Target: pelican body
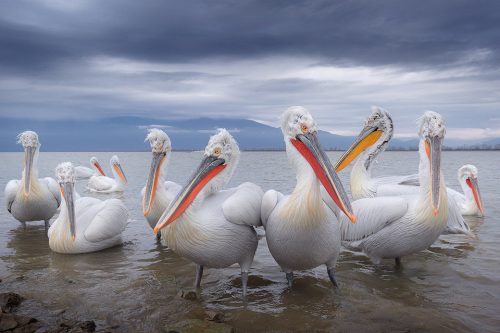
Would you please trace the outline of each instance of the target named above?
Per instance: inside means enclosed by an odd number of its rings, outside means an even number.
[[[96,157],[91,157],[90,162],[91,168],[90,168],[83,166],[77,166],[73,169],[75,169],[76,179],[78,180],[83,179],[87,179],[95,175],[98,176],[96,175],[106,176]]]
[[[386,149],[393,135],[393,124],[392,119],[387,111],[378,107],[372,107],[372,113],[368,118],[364,127],[358,137],[351,146],[342,156],[337,163],[335,168],[337,172],[341,171],[355,159],[358,158],[351,170],[350,179],[350,187],[353,200],[364,198],[388,196],[417,195],[420,191],[418,187],[419,183],[419,174],[404,176],[393,176],[374,178],[371,177],[371,173],[373,162],[377,157],[381,153]],[[461,215],[461,210],[456,201],[454,196],[450,195],[450,189],[448,189],[448,196],[449,218],[446,230],[447,233],[461,233],[470,234],[470,228]]]
[[[71,163],[66,162],[58,165],[56,172],[63,200],[61,206],[61,211],[58,217],[53,223],[48,231],[49,242],[49,246],[54,252],[70,254],[85,253],[98,251],[118,245],[122,243],[122,239],[121,235],[125,228],[128,218],[128,211],[122,202],[117,199],[111,199],[103,201],[95,198],[87,197],[79,197],[76,193],[74,187],[76,177],[74,169]]]
[[[220,129],[217,134],[211,137],[204,152],[203,159],[200,165],[186,185],[181,189],[160,218],[154,230],[156,234],[161,231],[162,237],[174,252],[198,264],[195,286],[199,288],[204,267],[217,268],[224,268],[236,263],[240,265],[242,277],[243,295],[246,295],[248,274],[258,243],[258,239],[254,227],[261,225],[260,210],[263,192],[257,185],[250,183],[244,183],[237,187],[226,190],[220,190],[229,181],[238,163],[240,152],[237,144],[233,137],[224,129]]]
[[[112,171],[114,178],[112,178],[102,175],[98,174],[94,175],[90,178],[88,182],[87,187],[90,191],[102,193],[123,192],[127,184],[127,178],[126,178],[118,158],[115,154],[110,160],[111,171]]]
[[[282,127],[287,155],[295,170],[297,182],[294,191],[289,195],[284,195],[274,190],[267,191],[263,198],[261,216],[269,249],[274,259],[285,273],[290,287],[293,280],[293,271],[311,269],[321,265],[326,265],[331,282],[336,286],[336,281],[334,277],[334,270],[340,250],[341,241],[340,232],[340,225],[335,214],[323,201],[320,189],[322,184],[331,198],[346,215],[348,219],[355,220],[347,195],[338,177],[322,149],[317,139],[317,129],[315,121],[307,110],[301,107],[290,107],[282,116]]]
[[[143,214],[152,229],[154,229],[159,219],[181,188],[180,185],[170,181],[164,181],[162,170],[163,165],[169,162],[171,153],[171,142],[169,136],[163,131],[155,128],[150,130],[145,140],[150,142],[152,153],[152,158],[149,175],[146,184],[141,193],[142,199]],[[158,238],[162,233],[157,233]]]
[[[448,189],[448,195],[452,197],[456,201],[460,208],[462,215],[471,216],[471,215],[484,216],[484,206],[478,183],[478,169],[473,165],[468,164],[461,167],[458,171],[458,180],[462,188],[463,193],[460,193],[452,189]]]
[[[36,133],[32,131],[25,131],[19,135],[19,142],[23,145],[25,153],[24,164],[24,168],[21,180],[12,180],[7,183],[5,190],[6,205],[8,210],[14,218],[23,223],[33,221],[45,221],[46,226],[48,226],[49,221],[56,212],[61,200],[58,188],[57,183],[53,178],[48,177],[39,179],[37,165],[40,144]]]
[[[434,112],[427,111],[421,119],[419,134],[421,138],[419,146],[420,161],[419,166],[419,180],[421,185],[417,194],[394,197],[390,196],[360,199],[353,202],[353,209],[359,221],[355,226],[343,220],[342,227],[342,240],[348,248],[364,251],[376,264],[385,258],[394,258],[398,264],[401,257],[426,249],[441,235],[447,226],[448,216],[448,202],[447,193],[441,169],[441,147],[445,132],[444,123],[440,115]]]

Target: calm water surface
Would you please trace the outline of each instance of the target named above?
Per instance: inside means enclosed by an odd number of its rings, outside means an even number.
[[[403,258],[403,270],[395,270],[391,259],[376,267],[363,255],[346,251],[342,252],[337,268],[337,279],[341,287],[338,291],[332,289],[324,267],[297,273],[293,290],[288,290],[285,277],[269,253],[264,236],[260,241],[249,280],[249,294],[246,301],[242,300],[238,267],[205,270],[200,301],[181,300],[176,295],[180,289],[191,289],[194,282],[195,265],[158,244],[141,211],[140,194],[149,170],[150,153],[120,153],[120,159],[130,182],[125,194],[115,196],[124,200],[130,211],[131,220],[123,236],[125,245],[97,253],[81,255],[60,255],[50,251],[43,222],[29,223],[26,230],[10,216],[3,205],[0,212],[0,291],[16,291],[28,298],[19,311],[55,323],[61,310],[66,310],[63,316],[95,320],[101,329],[115,327],[115,331],[161,331],[166,324],[189,318],[203,318],[206,309],[222,311],[237,332],[338,331],[377,331],[500,332],[500,172],[500,152],[444,152],[443,165],[447,186],[459,189],[456,174],[457,168],[466,163],[476,164],[480,171],[480,184],[487,214],[485,218],[467,218],[477,238],[473,239],[459,235],[441,237],[429,250]],[[245,152],[230,186],[246,181],[255,182],[265,190],[273,188],[288,194],[294,186],[295,178],[283,152]],[[410,174],[417,171],[418,157],[417,152],[385,152],[374,169],[376,175]],[[112,153],[47,153],[41,152],[39,162],[40,176],[54,176],[54,168],[61,160],[87,165],[90,157],[95,155],[106,165]],[[201,153],[174,152],[167,171],[167,179],[184,183],[199,162]],[[0,186],[4,187],[8,180],[21,177],[23,153],[0,153]],[[84,181],[76,185],[80,194],[87,195]],[[347,170],[340,174],[347,188]],[[334,162],[341,153],[328,153]]]

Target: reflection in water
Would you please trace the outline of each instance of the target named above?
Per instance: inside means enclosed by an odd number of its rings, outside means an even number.
[[[193,289],[196,265],[177,255],[164,245],[159,244],[141,213],[140,192],[145,183],[150,157],[148,153],[121,153],[120,158],[130,181],[126,192],[109,195],[85,192],[86,181],[77,184],[78,193],[103,199],[117,197],[124,201],[130,212],[131,219],[123,235],[124,244],[101,252],[78,255],[64,255],[51,252],[43,223],[28,224],[26,230],[4,210],[0,208],[0,289],[19,292],[32,300],[21,309],[50,322],[58,320],[57,311],[64,309],[66,318],[94,319],[101,328],[119,325],[118,331],[145,332],[161,330],[165,324],[188,318],[204,319],[206,309],[224,312],[226,319],[238,332],[343,331],[434,331],[442,332],[495,331],[500,325],[497,312],[500,307],[500,262],[498,250],[500,208],[494,205],[500,198],[494,182],[483,182],[481,190],[486,206],[486,218],[466,217],[477,239],[456,235],[444,235],[428,250],[402,259],[403,269],[395,269],[393,259],[374,266],[364,254],[348,251],[342,252],[337,267],[338,290],[333,289],[324,267],[296,273],[293,290],[288,289],[284,274],[269,254],[265,237],[261,238],[249,276],[248,299],[242,300],[240,272],[236,265],[225,269],[206,269],[199,300],[189,301],[176,296],[179,290]],[[247,181],[255,181],[265,189],[273,188],[288,193],[295,184],[284,152],[257,152],[242,154],[240,166],[233,177],[231,186]],[[376,171],[386,174],[409,174],[416,171],[419,156],[413,152],[385,153]],[[111,153],[45,153],[40,168],[40,176],[52,175],[55,165],[64,160],[86,163],[91,155],[107,161]],[[182,184],[190,174],[191,165],[199,159],[199,154],[174,152],[167,171],[168,179]],[[445,153],[443,163],[447,185],[457,187],[455,171],[472,153]],[[474,161],[480,168],[483,179],[498,179],[490,166],[500,164],[500,153],[475,153]],[[22,164],[22,154],[9,154],[9,163],[0,164],[0,185],[19,173],[15,166]],[[334,161],[339,153],[328,153]],[[340,175],[346,182],[347,171]]]

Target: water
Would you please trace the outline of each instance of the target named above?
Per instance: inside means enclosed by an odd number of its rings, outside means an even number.
[[[0,290],[18,292],[28,299],[18,311],[54,323],[61,318],[60,311],[65,310],[63,317],[95,320],[100,328],[121,331],[160,331],[166,324],[189,318],[203,319],[205,309],[225,312],[228,321],[237,332],[338,331],[387,331],[492,332],[500,330],[500,266],[499,245],[500,235],[499,178],[500,152],[444,152],[443,164],[447,185],[459,189],[455,171],[464,163],[474,163],[480,170],[479,180],[487,214],[486,218],[467,218],[478,238],[472,239],[459,235],[441,237],[429,250],[403,258],[403,270],[395,270],[391,259],[376,267],[364,255],[343,251],[337,267],[337,279],[341,287],[339,291],[332,289],[324,267],[297,273],[292,291],[287,288],[285,277],[269,253],[264,236],[260,241],[249,279],[249,294],[246,301],[242,300],[238,267],[205,270],[200,301],[188,301],[175,296],[180,289],[191,289],[194,282],[195,265],[156,243],[153,233],[142,216],[139,192],[144,185],[150,162],[150,153],[120,153],[120,159],[129,180],[129,187],[122,197],[130,211],[131,220],[124,234],[125,245],[97,253],[80,255],[60,255],[50,251],[43,222],[29,224],[26,230],[1,207],[0,216]],[[265,190],[272,188],[287,193],[294,187],[295,178],[283,152],[245,152],[229,186],[246,181],[255,182]],[[374,173],[384,175],[415,173],[419,155],[415,152],[385,152],[380,158]],[[42,153],[39,162],[40,176],[53,176],[56,163],[67,161],[87,165],[90,157],[95,155],[103,162],[110,159],[110,153]],[[183,183],[199,162],[201,153],[174,152],[168,168],[167,179]],[[0,186],[4,186],[8,180],[20,176],[23,157],[22,153],[0,153]],[[77,184],[79,194],[90,195],[84,191],[85,181]],[[331,160],[336,160],[340,153],[329,153]],[[349,169],[341,173],[345,185]]]

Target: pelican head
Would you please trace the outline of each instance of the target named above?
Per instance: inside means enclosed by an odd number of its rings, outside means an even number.
[[[65,201],[70,225],[70,229],[72,240],[74,241],[76,236],[75,227],[75,217],[74,194],[74,186],[76,179],[75,172],[72,163],[68,162],[63,162],[57,166],[55,171],[58,182],[60,187],[61,195]]]
[[[230,179],[238,163],[240,153],[238,145],[235,140],[227,130],[223,129],[219,129],[217,133],[211,137],[205,149],[201,163],[193,175],[162,215],[154,229],[155,235],[163,228],[176,220],[192,203],[205,187],[208,193],[212,193],[221,189]]]
[[[113,170],[116,175],[118,175],[118,176],[124,184],[127,184],[127,179],[124,173],[119,160],[118,156],[114,155],[113,155],[110,160],[111,169]]]
[[[37,133],[33,131],[26,131],[19,134],[18,139],[18,143],[22,144],[24,148],[25,153],[24,166],[24,194],[26,198],[29,194],[31,185],[31,177],[33,165],[36,153],[40,145]]]
[[[330,161],[322,149],[317,137],[317,125],[309,111],[297,105],[286,110],[281,117],[282,124],[281,128],[284,135],[287,146],[287,150],[292,149],[299,153],[308,163],[337,206],[346,214],[354,224],[356,219],[349,200],[344,188]]]
[[[432,111],[426,111],[422,117],[418,120],[419,134],[424,145],[426,154],[430,164],[431,192],[431,196],[434,215],[437,215],[439,207],[440,197],[440,184],[441,170],[440,166],[441,162],[441,152],[442,144],[446,131],[444,121],[441,115]]]
[[[469,187],[472,192],[475,202],[482,215],[484,215],[484,207],[483,202],[479,188],[478,181],[478,169],[473,165],[467,164],[458,169],[458,179],[460,183],[465,183]]]
[[[143,199],[143,212],[144,216],[148,216],[156,194],[157,187],[160,177],[161,169],[163,164],[168,158],[172,149],[170,139],[166,133],[159,129],[154,128],[150,129],[145,141],[149,141],[153,155],[149,174],[146,185],[146,190]]]
[[[355,158],[369,147],[375,145],[384,134],[384,141],[377,147],[381,147],[389,142],[393,134],[393,123],[390,114],[382,108],[373,106],[371,115],[367,119],[363,128],[358,136],[353,143],[341,157],[337,163],[335,168],[337,172],[339,172],[349,165]]]
[[[90,161],[90,165],[93,167],[95,171],[103,176],[106,176],[96,157],[91,157]]]

